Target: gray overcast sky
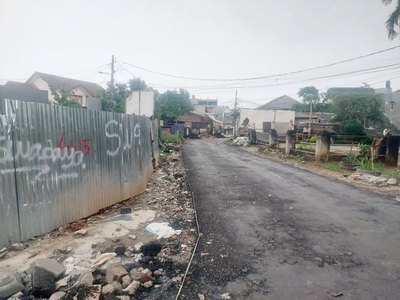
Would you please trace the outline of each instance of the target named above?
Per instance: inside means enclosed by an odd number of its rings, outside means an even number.
[[[288,0],[284,1],[266,0],[106,0],[0,0],[0,82],[9,79],[26,80],[35,70],[104,84],[110,77],[96,73],[101,70],[106,72],[113,53],[117,60],[116,81],[123,82],[133,77],[124,68],[161,91],[171,88],[186,87],[190,93],[202,98],[217,98],[224,103],[232,103],[236,87],[240,99],[251,102],[242,102],[242,106],[261,104],[284,94],[297,98],[296,93],[301,86],[313,85],[322,90],[334,86],[359,86],[364,80],[374,87],[384,87],[385,79],[392,79],[393,89],[400,89],[400,67],[371,72],[356,76],[352,75],[316,80],[309,79],[400,63],[400,48],[376,56],[329,68],[282,77],[246,82],[209,82],[177,79],[153,74],[127,65],[119,66],[124,62],[159,72],[188,77],[213,78],[242,78],[284,73],[335,62],[400,45],[400,39],[388,40],[384,23],[393,7],[385,7],[380,0]]]

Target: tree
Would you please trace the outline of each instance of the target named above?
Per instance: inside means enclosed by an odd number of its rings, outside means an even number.
[[[54,88],[50,86],[50,89],[51,93],[53,96],[56,103],[56,105],[74,108],[81,108],[82,106],[79,102],[74,100],[70,100],[73,95],[73,92],[70,91],[68,92],[63,89],[62,88],[59,92]]]
[[[365,125],[364,127],[384,125],[386,124],[386,118],[384,114],[384,100],[382,95],[373,93],[361,93],[353,92],[351,93],[344,93],[336,95],[333,100],[332,107],[332,111],[335,115],[332,121],[340,122],[344,125],[357,122]]]
[[[111,84],[109,81],[106,91],[101,93],[100,97],[102,101],[102,109],[103,111],[107,111],[121,113],[125,113],[125,100],[128,96],[130,92],[127,88],[126,84],[122,83],[116,83],[113,90],[113,95],[111,98]]]
[[[194,109],[190,101],[190,96],[188,92],[184,89],[180,89],[179,91],[174,90],[173,92],[169,90],[159,96],[156,103],[156,117],[163,120],[171,122],[175,122],[177,118],[185,114],[192,112]]]
[[[327,98],[326,93],[319,94],[319,90],[312,86],[306,87],[299,90],[298,94],[302,99],[303,103],[298,103],[293,105],[291,109],[297,112],[310,112],[310,101],[312,106],[312,111],[317,112],[330,112],[331,108],[331,103],[329,103],[329,99]]]
[[[137,78],[130,79],[128,84],[130,88],[131,91],[142,90],[147,90],[149,88],[143,79],[142,81],[140,77],[139,77]]]
[[[389,17],[386,22],[386,26],[388,34],[389,39],[393,40],[393,39],[397,37],[399,33],[399,32],[395,29],[399,27],[400,11],[400,0],[397,0],[396,8],[395,9],[389,16]],[[384,5],[390,5],[393,1],[394,0],[381,0]]]

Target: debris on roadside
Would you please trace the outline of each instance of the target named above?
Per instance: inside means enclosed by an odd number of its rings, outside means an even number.
[[[186,182],[186,173],[182,164],[179,146],[168,147],[169,154],[161,159],[160,168],[156,170],[148,184],[144,194],[102,210],[96,215],[64,226],[52,233],[36,239],[46,243],[46,239],[73,241],[76,244],[58,244],[53,253],[42,258],[43,254],[31,263],[21,272],[0,272],[0,299],[12,297],[13,300],[46,298],[55,300],[92,299],[174,299],[179,289],[196,240],[196,226],[191,193]],[[28,253],[27,245],[21,243],[0,250],[0,261],[6,261],[10,252],[14,258],[21,253]],[[29,252],[35,251],[33,243],[38,241],[31,241],[32,247]],[[105,228],[104,231],[96,231],[97,227]],[[148,217],[140,217],[147,212]],[[105,230],[107,236],[102,236]]]
[[[242,137],[237,137],[237,138],[233,140],[233,145],[236,146],[249,146],[250,142],[249,138],[246,136]]]

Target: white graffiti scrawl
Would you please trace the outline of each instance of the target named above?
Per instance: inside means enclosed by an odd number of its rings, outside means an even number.
[[[107,138],[112,139],[117,143],[111,150],[107,148],[107,155],[112,157],[118,155],[122,147],[123,151],[131,149],[133,144],[133,140],[140,137],[140,126],[138,123],[134,125],[133,132],[129,133],[129,128],[125,128],[125,139],[123,142],[123,138],[120,136],[124,134],[124,129],[122,124],[114,120],[107,122],[105,129],[105,133]],[[113,127],[118,128],[112,134],[111,129]],[[140,139],[138,139],[138,143],[140,146]]]

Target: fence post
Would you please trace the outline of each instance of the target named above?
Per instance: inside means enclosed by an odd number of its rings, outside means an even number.
[[[386,153],[385,160],[385,165],[391,167],[396,167],[397,169],[398,163],[399,150],[400,140],[400,136],[388,136],[387,141]]]
[[[316,144],[315,155],[315,161],[320,161],[324,158],[329,159],[330,141],[330,133],[327,131],[321,131],[318,135]]]
[[[291,151],[295,149],[295,143],[296,135],[296,131],[292,130],[288,130],[286,134],[286,141],[285,154],[288,155],[292,152]]]

